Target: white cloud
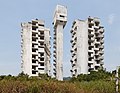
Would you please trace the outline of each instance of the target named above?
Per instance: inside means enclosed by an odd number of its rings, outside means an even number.
[[[115,19],[115,14],[110,14],[108,17],[108,22],[110,25],[113,24],[113,23]]]

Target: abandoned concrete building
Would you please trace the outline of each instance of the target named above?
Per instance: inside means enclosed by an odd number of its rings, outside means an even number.
[[[54,30],[54,55],[53,53],[54,57],[54,70],[53,68],[54,72],[54,75],[56,79],[62,81],[63,79],[63,30],[66,24],[67,20],[67,8],[65,6],[57,5],[57,6],[54,13],[54,18],[53,22]]]
[[[71,42],[72,47],[71,51],[72,59],[70,60],[71,62],[72,68],[71,73],[72,71],[72,76],[76,77],[80,74],[89,74],[91,70],[97,71],[99,68],[103,67],[104,63],[104,29],[100,24],[100,19],[95,17],[90,17],[86,20],[79,20],[79,19],[74,21],[72,27],[71,32],[70,30],[72,38],[70,42]]]
[[[24,23],[21,24],[22,29],[21,34],[21,39],[22,37],[21,44],[21,49],[22,47],[21,56],[22,60],[21,65],[22,70],[24,73],[29,75],[30,76],[37,76],[40,74],[38,73],[43,74],[48,74],[50,77],[51,73],[50,56],[50,29],[44,27],[44,23],[45,24],[43,20],[41,20],[35,19],[37,20],[32,20],[32,22]]]

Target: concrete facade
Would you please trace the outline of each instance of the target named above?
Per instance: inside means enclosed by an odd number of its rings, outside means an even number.
[[[95,17],[90,17],[86,20],[75,20],[73,23],[71,31],[70,31],[72,35],[72,38],[70,42],[71,42],[72,47],[71,51],[72,59],[70,60],[71,62],[72,68],[71,73],[72,71],[72,76],[76,77],[80,74],[89,74],[91,70],[98,71],[98,69],[103,67],[104,63],[104,30],[102,26],[100,24],[100,19]]]
[[[29,75],[30,76],[37,76],[40,74],[38,73],[43,74],[48,74],[50,77],[51,73],[50,56],[50,29],[44,27],[44,22],[45,21],[41,20],[35,19],[37,20],[32,20],[32,22],[24,23],[21,24],[22,29],[21,34],[21,39],[22,37],[21,44],[21,49],[22,47],[21,56],[22,60],[21,65],[22,70],[24,73]]]
[[[53,53],[54,59],[54,74],[56,79],[62,81],[63,79],[63,30],[66,24],[67,20],[67,8],[65,6],[57,5],[56,9],[54,13],[54,18],[53,22],[54,30],[54,55]]]

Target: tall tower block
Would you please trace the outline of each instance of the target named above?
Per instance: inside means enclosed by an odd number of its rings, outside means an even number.
[[[63,79],[63,30],[66,24],[67,20],[67,8],[65,6],[57,5],[54,13],[54,18],[53,22],[54,30],[54,55],[53,53],[54,57],[54,66],[55,66],[54,70],[54,74],[57,80],[58,80],[62,81]]]
[[[51,72],[50,57],[50,30],[49,28],[45,28],[44,24],[46,23],[42,20],[41,20],[35,19],[37,20],[32,20],[31,22],[23,23],[21,25],[22,30],[21,33],[21,50],[22,48],[21,53],[21,60],[22,58],[21,66],[22,70],[24,73],[29,75],[30,76],[38,76],[40,74],[47,74],[49,77],[51,74],[50,70]]]

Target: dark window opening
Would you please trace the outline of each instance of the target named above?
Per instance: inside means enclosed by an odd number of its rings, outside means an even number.
[[[40,61],[44,61],[44,58],[40,58]]]
[[[36,36],[37,35],[32,33],[32,36]]]
[[[36,30],[37,28],[36,27],[32,27],[32,30]]]
[[[32,58],[35,59],[37,57],[34,55],[32,55]]]
[[[40,32],[41,35],[44,35],[44,32]]]
[[[36,71],[32,71],[32,74],[36,74]]]
[[[36,39],[35,38],[31,38],[33,39],[31,40],[36,42]]]
[[[36,52],[36,49],[32,49],[32,52]]]
[[[44,56],[44,53],[40,53],[40,56]]]
[[[95,69],[98,70],[99,68],[99,66],[95,66]]]
[[[62,23],[64,21],[59,21]]]
[[[59,16],[64,18],[66,16],[61,15]]]
[[[44,63],[40,63],[40,66],[44,66]]]
[[[38,68],[38,70],[44,70],[44,68]]]
[[[73,29],[76,30],[77,30],[77,26]]]
[[[36,63],[36,60],[32,60],[32,63]]]
[[[88,66],[91,67],[91,64],[88,63]]]
[[[91,24],[87,25],[90,27],[88,28],[92,28],[92,25]]]
[[[44,40],[44,36],[41,36],[40,39],[43,40]]]
[[[40,45],[44,45],[43,41],[42,43],[41,41]]]
[[[36,70],[36,66],[32,66],[32,69]]]
[[[92,58],[89,58],[88,61],[92,61]]]
[[[95,45],[96,48],[99,48],[99,45]]]
[[[88,47],[89,50],[92,50],[92,47]]]
[[[99,22],[95,22],[95,26],[99,26]]]

